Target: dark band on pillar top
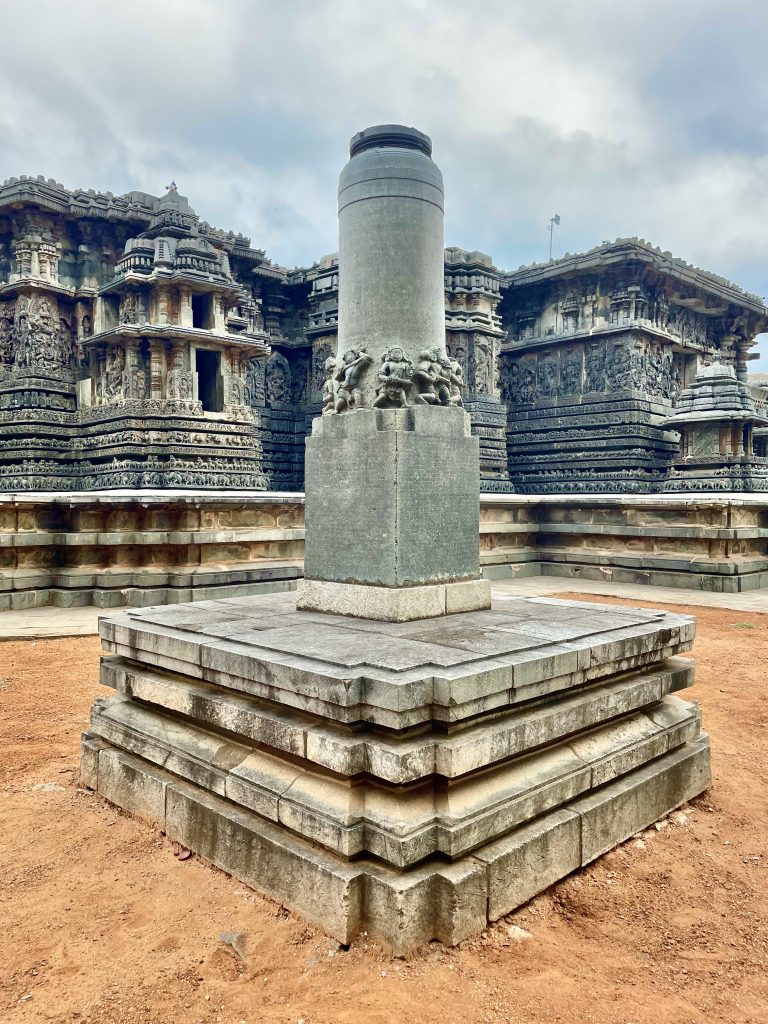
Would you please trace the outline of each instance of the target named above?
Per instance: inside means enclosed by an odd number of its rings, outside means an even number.
[[[385,124],[367,128],[353,136],[350,142],[350,158],[365,150],[374,148],[391,147],[412,149],[420,151],[431,157],[432,153],[432,142],[429,136],[412,127],[392,124]]]

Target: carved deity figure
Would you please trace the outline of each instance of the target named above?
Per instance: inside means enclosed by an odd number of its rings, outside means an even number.
[[[534,401],[538,398],[538,391],[534,364],[530,362],[520,363],[519,392],[519,401],[525,405]]]
[[[630,353],[627,347],[623,345],[616,345],[612,350],[606,366],[608,386],[612,390],[626,390],[630,387],[631,379],[631,366]]]
[[[580,350],[573,350],[563,355],[560,373],[562,394],[566,396],[573,396],[579,394],[581,390],[581,379],[582,363]]]
[[[405,354],[402,348],[395,345],[381,356],[383,364],[378,375],[379,385],[376,390],[376,397],[373,403],[374,408],[388,408],[405,407],[411,404],[408,397],[413,381],[413,363]]]
[[[549,398],[557,397],[559,392],[557,364],[553,356],[547,355],[538,364],[539,391],[542,397]]]
[[[322,415],[329,415],[336,413],[336,399],[334,383],[334,378],[336,367],[336,359],[332,356],[328,356],[325,361],[324,368],[326,376],[322,390]]]
[[[276,352],[270,358],[266,367],[266,388],[267,398],[271,404],[290,402],[291,378],[289,365],[287,361],[280,353]]]
[[[110,358],[106,370],[104,384],[104,396],[107,398],[119,397],[122,393],[124,372],[125,370],[125,353],[123,349],[119,347],[114,347],[111,351]]]
[[[312,365],[311,388],[313,395],[315,395],[323,392],[328,370],[327,361],[332,355],[332,348],[331,343],[327,341],[323,341],[314,348],[312,356]]]
[[[336,395],[336,412],[339,413],[364,407],[364,396],[360,386],[364,373],[373,362],[373,358],[362,347],[350,349],[345,352],[335,375],[335,379],[338,383]]]
[[[12,363],[13,349],[14,328],[15,310],[15,304],[12,300],[11,302],[0,302],[0,364],[8,364]]]
[[[599,344],[589,346],[586,357],[586,390],[589,392],[600,392],[604,391],[606,386],[605,373],[606,368],[605,351],[604,346]]]
[[[474,351],[475,366],[474,375],[474,391],[478,394],[490,394],[492,353],[487,341],[476,341]]]
[[[136,297],[133,293],[129,292],[125,296],[122,303],[122,307],[120,311],[120,322],[128,324],[133,324],[138,322],[138,305]]]

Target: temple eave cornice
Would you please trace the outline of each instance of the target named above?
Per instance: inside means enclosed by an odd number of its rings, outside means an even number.
[[[205,344],[215,344],[249,351],[252,356],[268,356],[272,350],[267,336],[237,335],[224,332],[184,327],[173,324],[152,324],[147,322],[140,324],[123,324],[87,338],[83,343],[86,349],[99,344],[118,342],[128,340],[155,339],[170,340],[187,340]]]

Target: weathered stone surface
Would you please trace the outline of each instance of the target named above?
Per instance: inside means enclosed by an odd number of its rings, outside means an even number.
[[[595,793],[578,798],[572,806],[582,819],[582,863],[586,864],[666,813],[707,789],[711,781],[708,737],[702,736],[629,775],[609,784]]]
[[[342,722],[368,721],[399,730],[431,719],[454,722],[506,705],[570,689],[618,671],[641,668],[689,650],[693,639],[693,619],[658,611],[611,608],[610,613],[596,605],[529,599],[501,602],[493,609],[407,623],[390,623],[314,613],[296,619],[295,598],[279,596],[239,599],[233,619],[250,620],[253,630],[233,633],[231,640],[206,632],[205,615],[218,607],[196,604],[192,620],[184,607],[128,612],[101,622],[100,629],[106,651]],[[290,624],[279,627],[281,615]]]
[[[480,579],[448,583],[437,583],[426,586],[386,587],[305,579],[298,580],[296,595],[298,609],[310,610],[372,619],[387,622],[404,622],[474,610],[491,608],[491,586],[489,581]]]
[[[581,730],[578,740],[562,740],[545,751],[521,756],[515,753],[493,767],[478,753],[448,785],[433,764],[417,786],[389,786],[369,774],[343,779],[322,773],[319,765],[306,759],[286,762],[279,755],[225,739],[190,722],[177,719],[122,698],[98,705],[93,712],[90,734],[229,800],[347,857],[367,852],[399,867],[411,865],[436,852],[458,857],[588,790],[659,757],[698,732],[696,707],[673,698],[666,726],[656,725],[647,714],[638,713],[597,729]],[[470,775],[469,767],[486,769]]]
[[[580,798],[451,864],[430,859],[407,871],[396,870],[365,859],[350,862],[314,847],[291,832],[204,791],[123,752],[107,748],[98,753],[110,766],[101,778],[113,796],[127,796],[125,788],[111,785],[115,768],[133,783],[131,812],[150,820],[158,818],[157,792],[165,792],[165,818],[158,822],[169,836],[255,888],[314,921],[341,942],[348,942],[363,930],[391,947],[397,955],[434,938],[452,945],[526,901],[591,858],[601,844],[615,845],[629,830],[644,826],[658,807],[669,810],[659,792],[676,805],[706,788],[710,763],[704,737],[602,789],[593,797]]]

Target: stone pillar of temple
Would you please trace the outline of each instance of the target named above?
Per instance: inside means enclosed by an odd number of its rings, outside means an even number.
[[[339,188],[339,330],[337,354],[324,415],[315,420],[306,453],[306,527],[305,576],[298,589],[298,607],[396,621],[490,607],[490,586],[479,573],[479,447],[470,430],[470,418],[460,406],[454,373],[445,349],[444,315],[443,198],[442,174],[431,158],[431,140],[416,129],[387,125],[366,129],[351,140],[349,162],[341,173]]]

